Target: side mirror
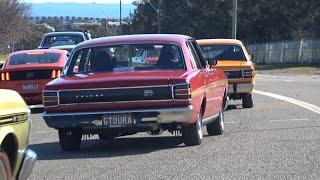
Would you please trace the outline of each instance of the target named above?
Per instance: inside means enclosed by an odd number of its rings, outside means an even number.
[[[208,63],[210,66],[211,67],[212,66],[216,66],[217,64],[217,59],[210,59],[209,58]]]

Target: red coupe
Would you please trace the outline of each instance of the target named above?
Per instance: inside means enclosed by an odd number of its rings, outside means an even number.
[[[33,105],[42,104],[42,92],[46,84],[50,81],[60,76],[65,65],[67,61],[67,56],[68,52],[63,50],[37,50],[33,50],[21,51],[13,53],[9,55],[0,72],[0,89],[9,89],[14,90],[20,93],[23,98],[24,98],[28,105]]]
[[[140,132],[148,132],[155,135],[167,130],[172,133],[181,132],[185,145],[197,145],[201,143],[203,137],[202,126],[207,125],[207,132],[211,135],[217,135],[222,134],[224,127],[223,121],[224,117],[223,113],[227,92],[227,80],[223,72],[215,68],[216,61],[206,62],[202,56],[200,48],[193,38],[181,35],[157,35],[135,35],[110,37],[91,40],[79,44],[74,50],[66,67],[66,73],[58,79],[47,84],[43,93],[43,100],[45,111],[44,118],[48,126],[58,130],[60,143],[63,150],[75,150],[80,148],[81,138],[84,134],[89,135],[98,134],[100,139],[104,140]],[[143,51],[159,50],[155,63],[150,63],[146,60],[136,60]]]

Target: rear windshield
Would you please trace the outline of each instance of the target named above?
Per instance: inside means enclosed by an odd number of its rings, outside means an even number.
[[[240,60],[245,61],[246,59],[243,52],[241,47],[236,45],[207,45],[205,46],[200,46],[202,50],[204,58],[208,60],[216,59],[217,60]]]
[[[58,62],[59,58],[60,58],[61,54],[57,53],[47,53],[35,54],[37,53],[31,54],[24,53],[22,54],[16,54],[11,56],[10,59],[9,64],[11,65],[15,65],[34,64],[43,64],[54,63]]]
[[[68,74],[73,73],[84,73],[107,72],[141,71],[145,70],[162,69],[185,69],[185,64],[183,58],[181,49],[179,46],[170,44],[125,44],[123,45],[118,45],[101,47],[97,47],[82,49],[75,52],[69,65],[68,70]]]
[[[69,45],[76,45],[84,41],[83,37],[80,35],[49,35],[51,36],[46,36],[44,40],[43,41],[41,46],[44,47],[48,48],[56,46]]]

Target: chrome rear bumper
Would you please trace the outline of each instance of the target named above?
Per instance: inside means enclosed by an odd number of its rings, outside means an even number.
[[[229,94],[236,93],[249,93],[253,91],[254,86],[255,85],[250,83],[242,84],[230,83],[228,86],[228,92]]]
[[[101,125],[101,120],[102,115],[109,114],[113,114],[132,113],[136,118],[138,124],[148,123],[149,122],[162,124],[169,123],[188,123],[191,117],[193,110],[193,106],[189,104],[189,106],[173,108],[148,109],[125,110],[115,111],[91,112],[82,112],[60,113],[44,113],[43,117],[49,127],[58,128],[65,128],[85,126],[96,125]]]
[[[28,178],[32,171],[34,166],[37,159],[37,156],[35,152],[31,150],[27,149],[25,152],[24,158],[22,164],[18,177],[18,180],[26,180]]]

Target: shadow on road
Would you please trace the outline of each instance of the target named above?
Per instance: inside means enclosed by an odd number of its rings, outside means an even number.
[[[34,114],[39,114],[44,112],[44,109],[42,108],[31,108],[31,113]]]
[[[181,137],[171,136],[173,137],[146,137],[124,138],[119,138],[112,141],[102,141],[95,139],[94,140],[82,141],[81,147],[80,151],[68,152],[64,152],[61,150],[59,142],[46,143],[29,145],[29,148],[35,151],[38,156],[38,160],[68,159],[85,158],[115,157],[122,156],[128,156],[133,155],[144,154],[165,149],[182,148],[184,147],[183,142]]]
[[[230,104],[232,105],[228,105],[228,108],[227,106],[226,111],[230,111],[240,109],[245,109],[243,108],[242,108],[242,104]]]

